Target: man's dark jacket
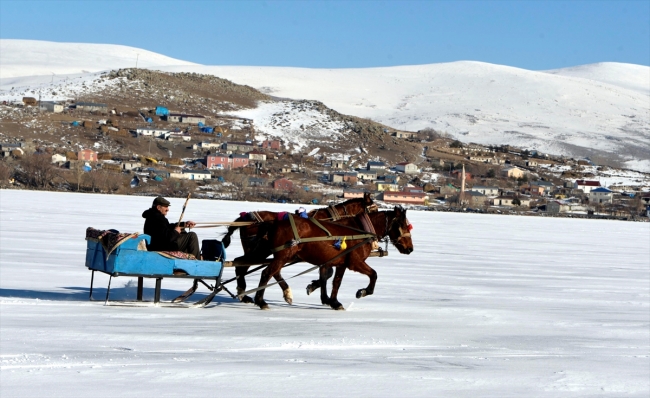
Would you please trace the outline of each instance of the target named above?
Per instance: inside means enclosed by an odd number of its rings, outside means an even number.
[[[180,234],[173,228],[177,225],[169,222],[165,216],[155,208],[150,208],[143,212],[142,217],[145,218],[144,229],[144,233],[151,236],[151,242],[148,246],[148,250],[155,251],[173,251],[180,250],[176,241]]]

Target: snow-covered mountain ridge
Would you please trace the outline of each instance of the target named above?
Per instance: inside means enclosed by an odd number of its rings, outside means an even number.
[[[340,113],[371,119],[398,129],[415,131],[428,127],[451,134],[462,141],[486,144],[507,144],[550,153],[605,160],[642,171],[650,171],[650,68],[646,66],[612,63],[602,63],[548,71],[532,71],[499,65],[468,61],[426,65],[355,69],[317,69],[278,67],[223,66],[203,66],[177,60],[143,50],[99,44],[48,43],[19,40],[0,40],[0,99],[9,98],[9,91],[13,86],[17,95],[22,88],[44,86],[67,77],[52,74],[50,69],[55,65],[61,73],[84,74],[121,67],[133,67],[138,56],[139,66],[171,72],[193,72],[213,75],[256,88],[275,97],[318,100]],[[265,134],[286,136],[286,127],[255,122]],[[245,116],[261,121],[270,113],[267,104],[257,110],[245,110]],[[86,54],[102,54],[95,58]]]

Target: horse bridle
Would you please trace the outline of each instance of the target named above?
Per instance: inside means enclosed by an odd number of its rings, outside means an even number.
[[[393,227],[393,224],[397,221],[398,217],[399,216],[396,216],[391,219],[390,224],[387,216],[386,219],[386,231],[385,229],[386,237],[395,245],[401,238],[406,237],[410,237],[411,235],[410,230],[407,230],[407,232],[404,232],[404,230],[401,226],[397,226],[400,234],[397,238],[394,239],[390,237],[390,231]],[[407,224],[411,225],[410,224],[406,218],[406,220]]]

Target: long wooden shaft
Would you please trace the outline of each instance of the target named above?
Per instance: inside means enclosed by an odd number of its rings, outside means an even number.
[[[182,213],[181,214],[177,225],[180,226],[180,224],[184,215],[185,210],[188,202],[190,198],[191,193],[188,193],[188,195],[182,209]]]

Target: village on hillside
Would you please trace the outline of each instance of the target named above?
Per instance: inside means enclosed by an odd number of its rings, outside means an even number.
[[[465,211],[647,220],[650,213],[650,175],[596,165],[588,159],[573,159],[505,146],[489,146],[463,143],[431,129],[413,132],[384,128],[386,140],[410,142],[421,146],[423,152],[412,161],[390,161],[395,157],[361,151],[356,154],[323,154],[316,148],[307,148],[297,152],[288,148],[287,142],[270,136],[262,141],[256,140],[255,120],[225,115],[217,117],[171,110],[166,106],[135,109],[93,102],[54,102],[25,97],[22,102],[0,104],[2,120],[0,132],[0,183],[5,188],[20,188],[149,195],[182,196],[191,191],[195,197],[221,199],[321,204],[360,196],[370,191],[376,200],[388,205],[399,204],[428,210]],[[28,124],[15,122],[26,115],[32,118]]]

